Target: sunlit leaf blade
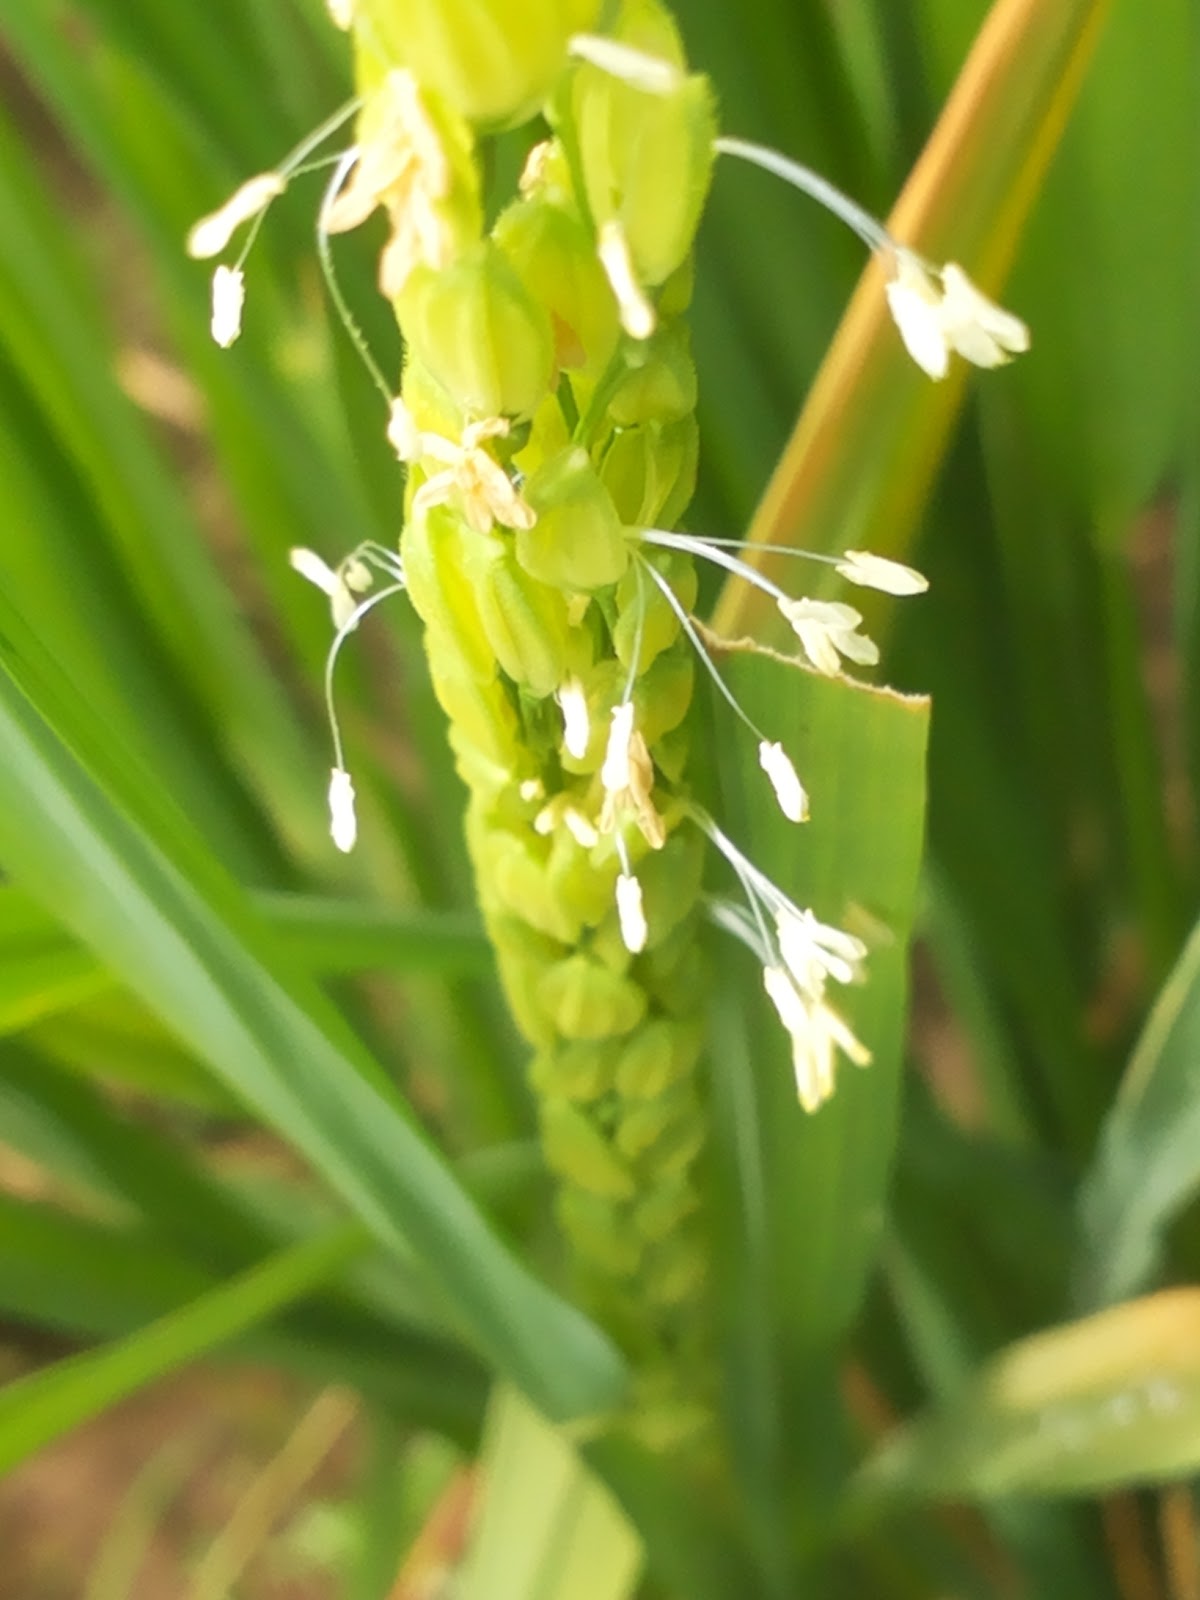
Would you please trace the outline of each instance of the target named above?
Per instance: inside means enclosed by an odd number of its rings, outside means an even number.
[[[1200,930],[1195,929],[1156,1001],[1104,1126],[1096,1155],[1081,1192],[1082,1257],[1077,1288],[1079,1304],[1091,1307],[1122,1298],[1147,1281],[1158,1262],[1165,1228],[1200,1188]]]
[[[103,949],[106,960],[236,1094],[303,1153],[387,1248],[415,1251],[475,1346],[556,1416],[603,1410],[620,1395],[624,1370],[612,1346],[587,1320],[536,1282],[499,1241],[443,1161],[401,1110],[378,1068],[315,990],[287,977],[269,934],[166,796],[157,795],[147,776],[98,739],[71,686],[47,659],[5,598],[0,596],[0,628],[6,672],[0,681],[0,859],[84,941]]]
[[[1093,1492],[1191,1475],[1200,1465],[1200,1290],[1166,1291],[1039,1334],[1008,1347],[939,1410],[899,1431],[866,1468],[858,1487],[866,1502],[879,1495],[973,1498],[1012,1494],[1065,1494]]]
[[[43,1371],[13,1382],[0,1392],[0,1471],[7,1470],[54,1438],[146,1384],[203,1355],[303,1297],[337,1271],[364,1245],[365,1237],[357,1226],[344,1226],[280,1253],[113,1346],[67,1359]]]
[[[625,1600],[637,1586],[642,1558],[637,1534],[604,1485],[592,1474],[568,1441],[509,1388],[499,1387],[490,1406],[481,1460],[481,1498],[474,1534],[455,1585],[461,1600],[618,1600]]]
[[[887,224],[895,236],[936,261],[959,260],[985,290],[998,290],[1011,262],[1017,241],[1091,54],[1106,0],[996,0],[937,125]],[[883,296],[884,270],[873,261],[858,286],[808,397],[795,431],[759,505],[750,536],[817,550],[868,549],[895,556],[905,550],[962,397],[967,368],[958,362],[944,382],[934,385],[914,366],[901,345]],[[730,584],[715,618],[722,632],[733,633],[769,617],[768,605],[759,592]]]

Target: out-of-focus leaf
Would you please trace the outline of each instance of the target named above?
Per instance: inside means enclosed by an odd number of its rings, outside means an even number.
[[[1090,1307],[1120,1299],[1147,1281],[1157,1264],[1164,1228],[1200,1188],[1200,926],[1192,934],[1157,999],[1104,1126],[1095,1159],[1083,1185],[1080,1202],[1082,1234],[1078,1290],[1079,1304]]]
[[[477,915],[421,909],[409,910],[314,895],[268,894],[256,896],[255,904],[275,930],[281,945],[303,969],[329,975],[361,972],[475,974],[490,971],[494,960]]]
[[[781,737],[810,791],[812,820],[799,827],[781,817],[751,741],[736,727],[714,742],[722,751],[720,824],[797,904],[865,939],[869,950],[866,985],[829,996],[875,1057],[865,1070],[841,1062],[836,1093],[815,1115],[807,1115],[797,1101],[786,1036],[762,992],[761,973],[750,959],[730,958],[713,1056],[714,1138],[720,1183],[722,1325],[728,1330],[727,1415],[747,1515],[765,1528],[769,1509],[806,1461],[838,1447],[830,1427],[789,1428],[784,1419],[837,1403],[825,1364],[856,1312],[879,1241],[897,1123],[906,985],[906,946],[912,919],[924,817],[924,758],[928,703],[805,672],[778,659],[744,656],[729,671],[737,693],[770,737]],[[827,1458],[823,1475],[827,1490],[837,1474]]]
[[[1192,1475],[1200,1464],[1200,1289],[1166,1291],[1021,1340],[986,1365],[955,1398],[891,1438],[865,1470],[858,1487],[863,1496],[985,1498],[999,1495],[1089,1493]]]
[[[460,1600],[609,1600],[624,1600],[635,1591],[642,1564],[641,1540],[607,1488],[592,1473],[568,1441],[508,1386],[499,1386],[491,1401],[482,1454],[482,1502],[474,1534],[455,1584]]]
[[[1034,1150],[1014,1150],[982,1135],[959,1130],[935,1108],[924,1085],[914,1081],[905,1102],[905,1121],[893,1187],[885,1270],[927,1384],[939,1395],[970,1367],[1016,1337],[1053,1321],[1065,1313],[1074,1224],[1069,1183],[1050,1158]]]
[[[626,1374],[614,1347],[588,1320],[537,1282],[498,1239],[452,1173],[398,1103],[379,1068],[316,990],[291,976],[267,929],[174,807],[126,750],[98,737],[77,694],[8,603],[0,595],[0,859],[82,939],[104,950],[106,960],[236,1094],[303,1153],[387,1249],[414,1252],[470,1340],[553,1414],[593,1413],[617,1402]]]
[[[378,904],[299,894],[261,893],[253,898],[258,909],[275,931],[281,948],[305,971],[328,976],[369,972],[471,974],[491,971],[492,953],[476,917],[466,913],[395,909]],[[97,957],[66,934],[56,920],[12,884],[0,884],[0,1035],[24,1030],[48,1017],[80,1007],[111,989],[116,979]],[[85,1034],[104,1057],[104,1030],[94,1007],[82,1018]],[[165,1055],[169,1048],[152,1023],[144,1044],[151,1054]],[[134,1042],[127,1036],[120,1041],[127,1066]],[[151,1086],[157,1077],[152,1066],[145,1075]]]
[[[1001,285],[1099,32],[1106,0],[997,0],[990,10],[935,129],[887,223],[892,234],[936,261],[959,259],[987,291]],[[750,537],[821,551],[855,548],[895,555],[905,550],[962,397],[967,368],[958,362],[944,382],[934,385],[914,366],[901,344],[883,297],[884,268],[873,261],[859,284],[807,399],[800,419],[756,513]],[[781,626],[762,593],[734,583],[727,587],[715,619],[721,633]]]
[[[3,512],[12,529],[0,548],[0,574],[31,611],[38,604],[45,633],[78,668],[102,715],[156,755],[232,853],[247,834],[244,856],[248,868],[267,851],[261,837],[255,843],[246,798],[223,765],[228,754],[251,774],[269,763],[277,773],[298,775],[308,766],[307,743],[196,533],[191,511],[114,379],[112,358],[96,360],[112,344],[70,231],[46,202],[42,186],[11,129],[0,122],[0,196],[21,225],[8,229],[0,256],[0,322],[11,359],[0,394],[5,430],[20,441],[5,474]],[[79,522],[86,515],[95,527],[82,538]],[[285,797],[277,786],[273,798],[281,808]],[[292,779],[298,806],[305,800]]]
[[[65,1360],[0,1389],[0,1470],[8,1469],[66,1431],[148,1383],[192,1361],[265,1320],[307,1294],[346,1264],[366,1243],[359,1226],[342,1226],[281,1253],[114,1345]]]
[[[1012,388],[1020,409],[1016,445],[1023,463],[1036,464],[1039,485],[1059,505],[1088,508],[1090,532],[1103,543],[1125,542],[1131,516],[1156,493],[1183,446],[1192,392],[1192,351],[1200,322],[1194,289],[1200,250],[1193,219],[1200,190],[1200,156],[1194,136],[1196,17],[1187,0],[1164,0],[1152,10],[1136,5],[1114,5],[1029,228],[1013,280],[1013,295],[1035,331],[1035,356],[1015,369]],[[954,43],[956,0],[931,0],[926,37],[933,48]]]

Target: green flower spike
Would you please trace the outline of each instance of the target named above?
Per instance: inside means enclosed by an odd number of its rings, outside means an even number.
[[[623,0],[598,36],[595,0],[330,0],[331,19],[354,35],[360,95],[277,170],[254,179],[192,232],[193,254],[219,256],[242,224],[251,230],[240,256],[220,268],[214,331],[224,344],[237,335],[246,255],[265,210],[310,153],[355,115],[355,142],[336,161],[318,223],[319,256],[332,297],[387,406],[381,426],[408,473],[399,554],[367,544],[333,568],[311,551],[293,551],[292,565],[327,597],[335,631],[325,676],[334,753],[328,796],[334,845],[350,850],[358,828],[331,688],[337,651],[370,608],[403,587],[423,625],[430,677],[469,796],[465,829],[480,901],[513,1017],[531,1045],[530,1084],[577,1293],[625,1346],[640,1376],[627,1425],[658,1449],[692,1446],[710,1425],[717,1376],[706,1297],[707,1226],[697,1164],[708,1129],[701,1065],[706,982],[698,935],[705,917],[751,948],[792,1049],[799,1101],[814,1112],[832,1095],[840,1058],[864,1067],[870,1059],[831,997],[864,976],[867,946],[797,905],[752,864],[689,793],[689,732],[697,662],[757,746],[757,762],[785,817],[802,827],[811,803],[789,752],[750,719],[720,675],[696,617],[697,563],[705,560],[766,591],[792,625],[805,663],[824,674],[878,659],[853,606],[791,593],[737,554],[742,542],[677,532],[696,477],[696,375],[686,323],[694,235],[718,151],[769,164],[831,206],[899,266],[892,302],[904,337],[937,364],[939,348],[993,363],[1021,346],[1021,325],[989,304],[950,266],[935,275],[816,175],[740,141],[716,138],[711,87],[688,69],[677,28],[660,0]],[[378,368],[340,293],[329,242],[382,209],[389,223],[378,279],[396,314],[406,350],[400,391]],[[489,129],[544,112],[553,135],[532,146],[515,196],[485,228],[478,138]],[[845,581],[902,596],[924,588],[920,574],[864,551],[825,559]],[[709,844],[731,869],[741,900],[704,899],[702,879]]]

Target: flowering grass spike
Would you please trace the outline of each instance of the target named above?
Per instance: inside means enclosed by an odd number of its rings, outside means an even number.
[[[216,268],[213,335],[227,345],[239,329],[244,266],[267,207],[310,165],[333,166],[317,219],[317,255],[333,301],[382,398],[381,430],[408,472],[397,551],[368,541],[333,567],[311,550],[292,551],[292,566],[328,598],[334,632],[324,677],[334,756],[328,793],[333,844],[348,851],[356,841],[355,793],[334,706],[333,675],[340,647],[372,607],[403,589],[422,622],[430,676],[469,797],[465,827],[481,904],[514,1017],[530,1043],[544,1157],[559,1181],[556,1209],[583,1298],[625,1344],[640,1376],[631,1421],[645,1441],[669,1449],[706,1428],[716,1382],[705,1313],[707,1248],[697,1167],[708,1120],[699,1072],[706,988],[699,927],[706,916],[752,951],[791,1047],[799,1102],[814,1112],[833,1094],[839,1057],[864,1067],[871,1056],[829,996],[866,977],[867,946],[798,904],[757,869],[693,797],[688,773],[696,665],[756,744],[758,767],[785,819],[802,825],[823,797],[807,793],[791,752],[752,721],[723,678],[696,607],[697,563],[706,561],[768,593],[795,633],[803,666],[829,676],[879,659],[852,605],[794,593],[738,554],[745,542],[677,531],[696,481],[696,379],[686,323],[693,242],[717,154],[739,155],[779,172],[842,215],[894,269],[890,297],[902,336],[935,377],[953,351],[990,366],[1028,343],[1021,323],[980,296],[957,267],[930,268],[817,175],[759,147],[717,136],[710,84],[688,68],[677,28],[661,0],[624,0],[600,13],[599,0],[546,0],[527,14],[503,0],[329,0],[332,22],[353,32],[360,92],[272,172],[253,178],[191,232],[192,254],[214,258],[247,226],[239,255]],[[397,314],[406,354],[399,385],[380,370],[341,293],[330,243],[382,211],[388,225],[377,281]],[[541,115],[550,134],[531,146],[514,196],[486,222],[480,140]],[[916,570],[864,551],[813,557],[849,583],[907,596],[926,587]],[[710,844],[732,872],[742,899],[705,899],[702,882]],[[354,116],[351,144],[329,157],[315,153]]]

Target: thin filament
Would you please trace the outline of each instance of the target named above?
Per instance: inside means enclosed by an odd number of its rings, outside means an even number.
[[[872,215],[815,171],[769,148],[736,137],[722,136],[713,141],[716,151],[735,156],[774,174],[817,201],[850,227],[870,249],[891,252],[898,248],[897,243],[886,229]]]
[[[397,593],[403,592],[405,585],[401,582],[395,582],[359,603],[351,614],[338,630],[327,655],[324,676],[324,698],[330,726],[336,766],[340,769],[345,765],[339,724],[334,704],[333,685],[333,674],[340,649],[348,634],[354,630],[361,618],[382,601]]]
[[[767,742],[765,735],[750,718],[724,681],[708,653],[690,617],[664,577],[643,558],[639,557],[639,561],[660,589],[719,690],[735,713],[760,742]]]
[[[318,257],[323,277],[334,308],[372,381],[388,406],[392,403],[392,392],[371,352],[365,337],[348,305],[337,278],[329,242],[328,215],[360,153],[356,147],[343,154],[327,187],[318,216],[316,235]]]
[[[791,598],[781,589],[747,563],[725,553],[718,541],[711,541],[684,534],[676,534],[660,530],[646,530],[642,536],[642,542],[665,548],[675,549],[712,562],[757,587],[778,602]]]

